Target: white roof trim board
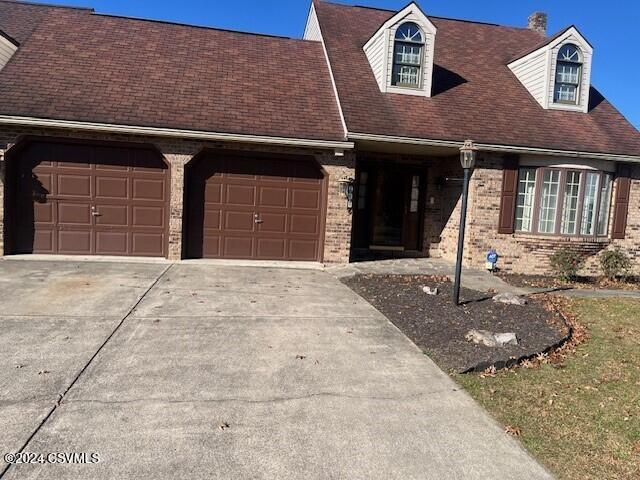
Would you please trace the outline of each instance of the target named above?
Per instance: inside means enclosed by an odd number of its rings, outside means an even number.
[[[265,144],[343,150],[352,149],[354,146],[353,142],[328,141],[324,140],[263,136],[179,129],[110,124],[26,117],[0,115],[0,125],[13,125],[39,127],[72,129],[76,130],[166,137],[199,140],[222,141]]]

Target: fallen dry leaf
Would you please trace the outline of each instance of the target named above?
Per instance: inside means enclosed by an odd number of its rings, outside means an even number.
[[[510,426],[512,425],[507,425],[504,430],[507,434],[512,436],[517,437],[521,436],[521,431],[518,427]]]

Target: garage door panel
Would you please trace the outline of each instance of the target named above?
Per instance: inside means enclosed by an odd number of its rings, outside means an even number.
[[[57,179],[57,196],[83,197],[90,198],[91,196],[91,177],[87,175],[58,174]]]
[[[160,155],[152,149],[141,149],[136,147],[62,143],[55,141],[34,141],[21,150],[17,161],[19,177],[16,208],[18,212],[15,238],[15,251],[43,253],[164,256],[167,249],[168,189],[168,170]]]
[[[101,199],[101,198],[108,199],[127,199],[128,195],[128,191],[129,179],[125,177],[112,177],[96,176],[96,198]]]
[[[109,226],[126,228],[130,222],[127,205],[112,205],[96,204],[96,212],[100,215],[96,217],[96,225],[101,226]]]
[[[151,227],[164,228],[165,220],[165,212],[162,207],[142,206],[133,207],[133,225],[136,227]]]
[[[321,192],[316,190],[293,189],[292,194],[292,208],[308,209],[312,209],[316,210],[320,209],[321,205]]]
[[[291,240],[289,244],[289,258],[296,260],[307,260],[312,257],[318,249],[319,242],[315,240]]]
[[[55,233],[53,229],[40,228],[34,232],[25,232],[28,236],[32,236],[33,240],[33,248],[38,251],[42,253],[54,253],[54,239]]]
[[[277,188],[273,187],[261,187],[259,195],[259,206],[287,208],[288,190],[286,187]]]
[[[267,233],[276,233],[287,234],[287,215],[283,213],[267,213],[261,212],[259,216],[262,222],[259,226],[259,231]]]
[[[222,238],[218,235],[208,235],[206,233],[203,239],[202,256],[206,258],[218,258],[222,256],[221,248],[222,242]]]
[[[133,178],[133,200],[151,200],[164,201],[165,197],[165,186],[166,182],[162,179],[149,179]]]
[[[54,218],[53,205],[49,203],[45,204],[35,203],[34,202],[33,209],[34,222],[40,224],[45,224],[54,225]]]
[[[80,225],[90,227],[92,220],[91,210],[88,204],[71,203],[63,202],[57,202],[57,208],[58,213],[57,218],[58,224],[63,225]],[[35,222],[39,222],[37,218]]]
[[[53,194],[54,180],[52,173],[37,173],[30,178],[32,178],[30,187],[32,190],[35,196],[39,196]]]
[[[317,216],[313,215],[309,215],[293,214],[290,219],[290,232],[293,234],[309,234],[314,235],[319,233],[319,220]]]
[[[254,186],[232,185],[227,185],[225,199],[227,204],[234,205],[255,206],[256,190]]]
[[[58,233],[57,252],[64,254],[88,254],[93,253],[91,247],[92,233],[88,230],[59,230]]]
[[[207,183],[205,187],[204,200],[205,202],[218,204],[222,203],[222,193],[223,185],[211,183]]]
[[[318,165],[307,157],[282,156],[278,157],[253,153],[221,152],[205,155],[189,167],[187,182],[187,253],[189,257],[264,259],[320,260],[322,236],[321,228],[324,211],[324,175]]]
[[[222,255],[227,258],[251,258],[254,256],[253,249],[254,238],[248,237],[230,236],[223,239],[223,250]]]
[[[128,236],[126,232],[98,231],[96,233],[96,254],[101,255],[127,255],[128,247],[127,243],[128,239]]]
[[[257,257],[264,259],[283,259],[287,258],[286,245],[286,240],[280,239],[261,238],[257,240]]]
[[[222,227],[221,220],[223,213],[221,210],[206,209],[204,216],[204,229],[211,229],[220,230]]]
[[[253,212],[237,211],[227,211],[224,216],[225,220],[223,226],[222,225],[223,230],[236,231],[253,232],[255,223]]]
[[[165,241],[165,234],[139,233],[134,232],[132,235],[132,255],[137,256],[153,256],[151,257],[163,256],[163,253]]]

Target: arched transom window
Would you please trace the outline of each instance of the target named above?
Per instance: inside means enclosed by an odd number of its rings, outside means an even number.
[[[559,49],[557,63],[554,96],[554,101],[558,103],[578,104],[582,73],[582,56],[578,47],[572,44],[566,44]]]
[[[407,22],[400,25],[395,34],[392,84],[398,86],[403,87],[420,88],[421,85],[424,51],[424,36],[422,31],[419,26],[412,22]]]

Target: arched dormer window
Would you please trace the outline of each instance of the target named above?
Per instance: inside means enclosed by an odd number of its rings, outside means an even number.
[[[559,103],[574,104],[578,104],[579,95],[581,84],[583,62],[581,53],[577,46],[570,44],[566,44],[560,48],[557,59],[554,95],[554,102]]]
[[[392,78],[392,85],[401,87],[420,88],[422,81],[423,62],[424,56],[424,36],[422,31],[419,26],[412,22],[406,22],[399,26],[396,31],[394,43],[394,54]]]

